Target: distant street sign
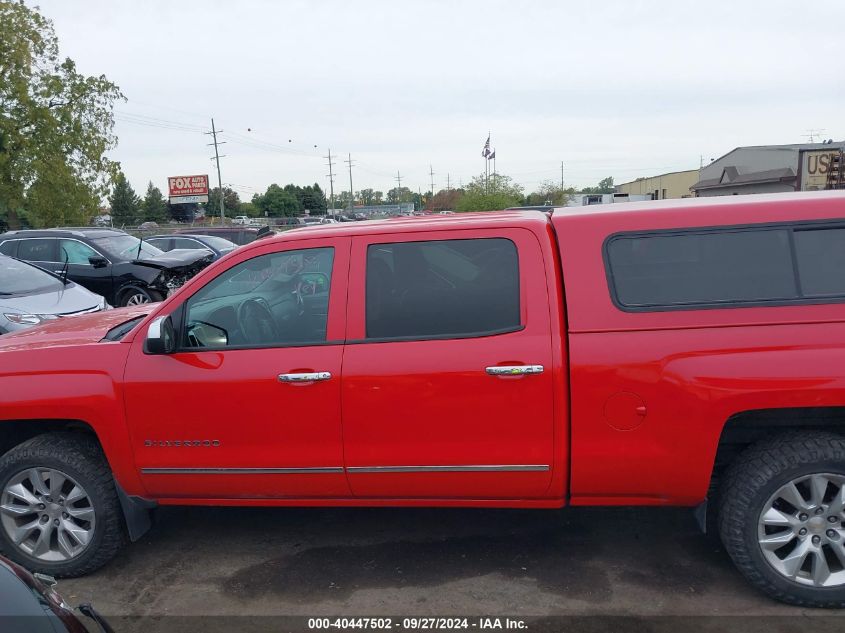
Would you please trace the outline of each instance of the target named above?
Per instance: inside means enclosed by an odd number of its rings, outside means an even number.
[[[208,175],[191,175],[187,176],[168,177],[168,183],[169,195],[171,204],[176,204],[190,202],[207,202],[209,192],[208,179]],[[189,198],[201,197],[205,198],[202,200],[197,199],[185,200],[181,198]]]
[[[169,200],[171,204],[178,204],[201,203],[207,203],[209,199],[209,195],[196,195],[194,196],[171,196]]]

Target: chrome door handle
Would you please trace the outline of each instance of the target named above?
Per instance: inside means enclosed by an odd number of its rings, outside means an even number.
[[[491,366],[486,368],[486,373],[495,376],[501,376],[539,374],[543,373],[544,369],[543,365],[520,365],[516,366]]]
[[[321,372],[295,373],[281,374],[277,375],[280,382],[292,383],[301,382],[306,382],[323,381],[331,379],[332,376],[330,372]]]

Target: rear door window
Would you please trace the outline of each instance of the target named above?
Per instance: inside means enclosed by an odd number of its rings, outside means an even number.
[[[206,246],[194,239],[188,238],[182,238],[178,237],[173,239],[173,249],[190,249],[194,250],[199,249],[204,249],[208,250]]]
[[[59,261],[57,257],[56,248],[56,240],[52,238],[34,238],[30,239],[23,239],[20,243],[17,258],[25,260],[39,262],[55,262]]]
[[[366,281],[366,333],[368,338],[456,338],[509,331],[520,327],[519,270],[517,248],[512,241],[502,238],[450,240],[373,244],[368,247]]]

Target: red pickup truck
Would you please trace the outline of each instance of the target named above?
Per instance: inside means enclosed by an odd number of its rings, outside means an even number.
[[[208,267],[162,303],[55,321],[0,340],[0,551],[31,569],[60,576],[84,574],[106,563],[124,542],[144,534],[155,505],[396,506],[455,506],[529,508],[599,505],[686,506],[717,531],[739,570],[756,586],[777,599],[801,605],[845,606],[845,197],[843,191],[634,203],[539,212],[517,211],[388,220],[301,229],[247,245]]]

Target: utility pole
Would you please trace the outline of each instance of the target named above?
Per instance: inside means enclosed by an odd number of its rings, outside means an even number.
[[[430,163],[430,167],[431,191],[432,197],[435,195],[434,186],[435,188],[434,177],[433,167]]]
[[[450,183],[450,175],[451,174],[447,173],[447,189],[446,187],[447,192],[451,190]]]
[[[213,143],[206,144],[210,146],[214,145],[215,155],[213,159],[216,163],[218,179],[218,187],[220,203],[220,219],[222,224],[225,216],[224,209],[224,195],[222,187],[222,181],[220,163],[220,157],[217,146],[226,142],[217,142],[217,134],[223,132],[223,130],[217,131],[215,127],[214,118],[211,119],[212,128],[211,132],[204,133],[213,137]]]
[[[562,192],[564,189],[564,163],[565,162],[561,161],[561,171],[560,188]]]
[[[401,175],[399,171],[397,169],[397,175],[395,179],[397,182],[397,203],[401,204],[401,198],[402,194],[401,189]]]
[[[354,205],[354,194],[352,178],[352,173],[353,161],[351,158],[351,153],[349,153],[348,158],[345,162],[348,164],[349,172],[350,196],[350,211]]]
[[[330,199],[332,214],[334,213],[334,209],[335,207],[334,202],[333,179],[333,164],[331,152],[330,147],[328,150],[328,156],[323,158],[328,158],[328,162],[329,172],[328,176],[330,179]]]

